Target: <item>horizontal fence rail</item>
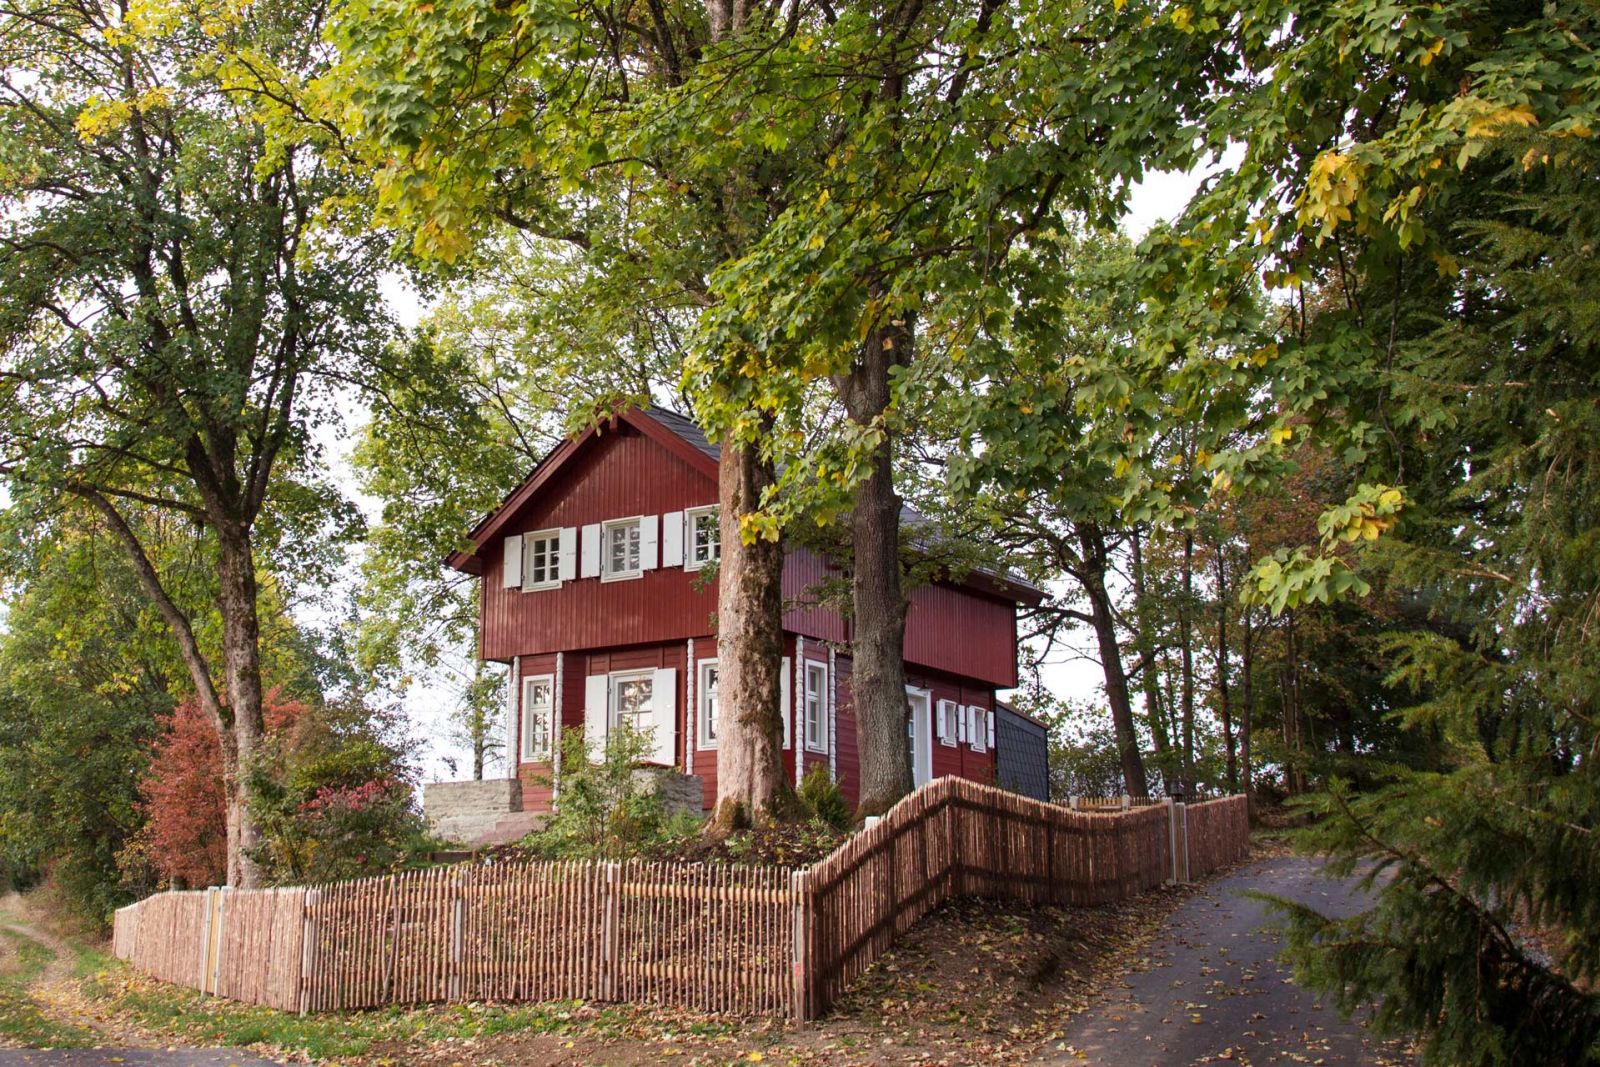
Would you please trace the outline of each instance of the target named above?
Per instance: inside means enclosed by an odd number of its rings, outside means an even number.
[[[310,888],[163,892],[117,911],[113,936],[115,955],[156,978],[239,1000],[300,1012],[459,1001],[535,1001],[565,999],[637,1003],[709,1013],[817,1017],[906,930],[945,901],[958,896],[1088,906],[1122,900],[1167,882],[1190,880],[1245,856],[1249,820],[1243,796],[1189,805],[1108,798],[1073,808],[1043,803],[963,779],[941,778],[904,799],[882,818],[809,869],[741,868],[663,862],[519,861],[437,868]]]

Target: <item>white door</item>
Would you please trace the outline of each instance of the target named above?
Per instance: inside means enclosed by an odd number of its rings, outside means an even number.
[[[914,787],[920,787],[932,779],[931,759],[932,749],[931,694],[927,691],[907,687],[907,699],[909,708],[908,741],[912,765]]]

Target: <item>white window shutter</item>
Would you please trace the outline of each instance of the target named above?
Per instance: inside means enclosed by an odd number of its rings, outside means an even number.
[[[591,675],[586,678],[584,719],[585,727],[585,743],[592,761],[599,761],[603,756],[608,730],[608,715],[609,679],[607,675]]]
[[[783,722],[784,734],[783,747],[788,750],[792,744],[792,704],[791,661],[790,657],[783,657],[781,667],[781,691],[780,712]]]
[[[601,553],[600,532],[601,528],[599,524],[587,524],[582,527],[581,542],[580,576],[584,578],[597,578],[600,574]]]
[[[956,718],[957,735],[956,739],[958,743],[966,743],[968,739],[968,728],[967,717],[965,711],[961,706],[957,705],[955,718]]]
[[[662,568],[678,567],[684,563],[684,514],[680,511],[666,513],[661,518],[661,557],[660,564]]]
[[[676,698],[677,694],[676,670],[672,668],[655,669],[651,692],[653,733],[652,738],[653,762],[669,767],[674,766],[677,716]]]
[[[977,706],[969,706],[967,710],[969,715],[969,734],[973,750],[980,752],[987,750],[987,740],[988,734],[984,722],[984,710]]]
[[[567,581],[575,579],[577,575],[578,530],[574,527],[563,527],[560,531],[560,552],[559,575],[560,580]]]
[[[503,586],[507,588],[516,588],[522,586],[523,562],[523,539],[521,535],[514,535],[504,538],[504,563]]]
[[[953,735],[953,730],[955,726],[953,713],[954,705],[952,701],[940,699],[937,703],[936,730],[939,740],[946,745],[954,744],[957,740]]]
[[[658,564],[658,542],[659,516],[651,514],[640,517],[640,569],[646,571],[656,569]]]
[[[996,715],[992,710],[984,712],[988,730],[988,746],[991,750],[995,747],[996,739]]]

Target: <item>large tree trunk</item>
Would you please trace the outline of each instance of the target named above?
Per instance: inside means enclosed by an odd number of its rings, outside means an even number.
[[[892,465],[893,437],[883,420],[890,404],[890,368],[910,359],[911,328],[900,319],[868,332],[856,366],[838,384],[848,418],[862,429],[880,432],[880,441],[871,458],[870,473],[855,489],[851,519],[853,628],[852,641],[852,684],[860,760],[859,817],[881,814],[914,787],[907,737],[909,715],[903,654],[906,603],[902,587],[899,554],[900,500],[894,488]]]
[[[719,482],[721,557],[719,568],[718,625],[718,790],[711,830],[723,833],[753,824],[758,818],[782,815],[793,797],[782,763],[781,670],[783,647],[781,582],[784,552],[782,542],[761,539],[746,545],[741,536],[741,517],[757,510],[773,476],[754,446],[739,446],[725,439],[721,447]]]
[[[225,783],[230,801],[229,885],[255,889],[263,883],[263,874],[253,855],[260,847],[259,829],[249,805],[248,777],[259,750],[263,726],[263,690],[260,667],[256,577],[250,535],[240,527],[218,524],[219,560],[218,605],[222,623],[223,653],[233,761],[225,760]]]
[[[1185,793],[1193,788],[1195,774],[1194,729],[1194,693],[1195,687],[1193,649],[1193,574],[1194,540],[1192,532],[1185,531],[1182,570],[1182,602],[1180,606],[1180,659],[1181,667],[1180,686],[1182,742],[1182,776],[1181,787]]]
[[[1247,806],[1253,806],[1253,779],[1251,753],[1251,734],[1254,705],[1253,663],[1254,641],[1254,627],[1251,611],[1247,608],[1243,614],[1241,644],[1241,698],[1239,736],[1242,790],[1247,800]]]
[[[1092,625],[1096,635],[1126,792],[1139,797],[1148,797],[1148,784],[1141,754],[1110,596],[1105,583],[1105,575],[1109,564],[1103,533],[1097,526],[1086,524],[1079,529],[1084,564],[1083,583],[1091,608]]]
[[[1157,762],[1165,774],[1170,773],[1170,752],[1172,745],[1157,677],[1156,648],[1143,557],[1141,536],[1136,529],[1131,536],[1130,543],[1135,603],[1136,645],[1143,665],[1140,670],[1140,680],[1145,712],[1151,731]],[[1171,783],[1165,783],[1168,793]]]
[[[1225,773],[1229,791],[1238,792],[1238,779],[1236,745],[1230,698],[1228,629],[1227,624],[1229,604],[1225,554],[1220,539],[1216,549],[1217,602],[1218,606],[1216,664],[1219,713],[1225,743]]]

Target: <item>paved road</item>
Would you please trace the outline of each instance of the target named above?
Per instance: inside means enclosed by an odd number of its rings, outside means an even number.
[[[1321,878],[1312,862],[1300,857],[1275,857],[1252,863],[1205,887],[1173,913],[1168,929],[1150,945],[1148,969],[1128,976],[1127,987],[1069,1025],[1064,1041],[1067,1050],[1053,1053],[1055,1063],[1117,1067],[1186,1067],[1196,1063],[1359,1065],[1402,1065],[1414,1062],[1402,1049],[1374,1038],[1356,1022],[1346,1022],[1314,995],[1290,983],[1290,970],[1273,959],[1281,939],[1264,928],[1271,918],[1266,904],[1240,894],[1249,888],[1306,902],[1326,913],[1348,914],[1358,909],[1359,898],[1352,885]]]
[[[226,1049],[196,1050],[96,1049],[62,1049],[46,1051],[24,1050],[0,1050],[0,1067],[120,1067],[281,1067],[274,1063],[249,1054]]]

